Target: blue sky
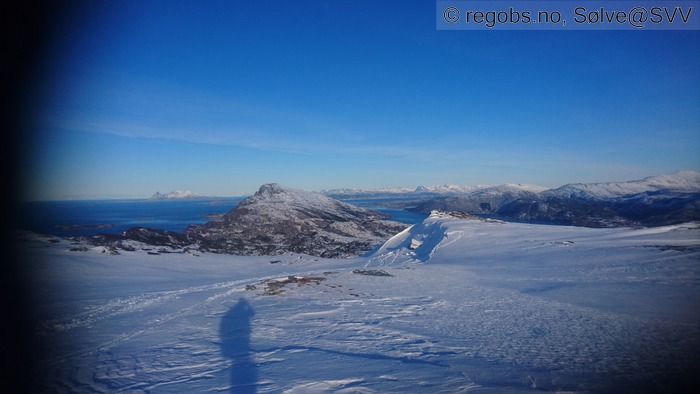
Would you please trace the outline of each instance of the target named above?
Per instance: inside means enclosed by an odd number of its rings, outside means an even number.
[[[435,1],[318,1],[135,1],[92,2],[64,15],[43,55],[32,116],[36,128],[26,153],[27,172],[26,199],[57,199],[149,196],[155,192],[186,188],[202,194],[225,196],[250,194],[265,182],[277,182],[301,189],[371,188],[441,184],[493,184],[515,182],[554,186],[575,182],[622,181],[684,169],[700,170],[700,32],[660,31],[435,31]]]

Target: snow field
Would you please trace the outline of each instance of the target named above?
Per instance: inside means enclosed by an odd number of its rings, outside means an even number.
[[[140,251],[109,255],[96,248],[74,253],[68,240],[37,238],[23,241],[35,272],[36,296],[42,303],[37,329],[45,349],[43,386],[50,392],[132,392],[152,393],[189,392],[271,393],[528,392],[541,390],[575,392],[653,392],[681,389],[693,382],[693,368],[700,364],[700,234],[697,224],[649,229],[595,229],[477,221],[436,214],[394,237],[368,257],[332,260],[300,255],[265,257],[173,254],[151,255]],[[355,273],[359,269],[382,269],[391,277]],[[265,295],[270,280],[282,282],[275,295]]]

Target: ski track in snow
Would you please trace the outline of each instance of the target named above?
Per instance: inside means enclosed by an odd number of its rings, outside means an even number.
[[[42,261],[40,278],[65,285],[52,287],[46,298],[61,310],[39,323],[38,330],[46,348],[44,388],[53,392],[142,393],[189,392],[274,393],[501,392],[558,391],[582,392],[659,391],[688,378],[688,369],[700,362],[700,318],[691,312],[700,300],[699,242],[697,225],[650,229],[598,229],[490,223],[434,216],[392,238],[372,256],[345,260],[319,259],[300,255],[267,258],[212,255],[147,256],[143,251],[111,256],[96,251],[67,252],[67,242],[26,244],[31,260]],[[244,299],[252,310],[246,343],[233,359],[224,354],[225,342],[220,336],[220,321]],[[265,280],[283,279],[290,275],[323,279],[285,284],[280,295],[265,295]],[[375,276],[352,273],[357,267],[380,268],[392,276]],[[255,382],[237,383],[232,375],[238,369],[249,371]],[[92,283],[96,286],[72,289],[72,281]],[[100,284],[113,282],[120,284],[100,292]]]

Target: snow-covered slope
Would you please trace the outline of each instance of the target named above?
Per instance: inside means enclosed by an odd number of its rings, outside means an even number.
[[[233,213],[244,210],[248,213],[268,217],[272,220],[279,218],[288,218],[290,210],[297,210],[303,212],[303,216],[310,218],[322,217],[331,219],[346,220],[356,217],[379,217],[383,215],[378,212],[358,207],[326,196],[319,193],[305,191],[288,187],[275,183],[262,185],[254,195],[241,202],[236,210],[232,211],[224,219],[230,222],[235,220]]]
[[[700,192],[700,173],[693,171],[679,171],[672,174],[647,177],[641,180],[622,182],[578,184],[570,184],[542,193],[546,196],[569,197],[574,197],[588,199],[611,199],[643,193],[660,191],[679,192]]]
[[[33,292],[41,318],[35,326],[41,355],[37,392],[258,393],[522,393],[526,392],[617,393],[691,392],[698,384],[697,366],[700,362],[700,229],[698,223],[645,229],[611,228],[606,229],[522,224],[460,218],[436,212],[423,222],[397,234],[370,256],[336,260],[287,253],[273,257],[177,252],[152,256],[142,249],[109,254],[110,250],[56,238],[24,237],[21,245],[36,283]]]

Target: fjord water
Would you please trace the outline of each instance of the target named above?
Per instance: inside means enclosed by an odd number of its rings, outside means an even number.
[[[82,236],[100,233],[120,233],[132,227],[148,227],[180,232],[192,224],[202,224],[233,209],[245,197],[227,197],[225,198],[178,200],[151,200],[141,199],[99,200],[47,201],[26,202],[24,206],[24,229],[38,233],[59,236]],[[363,200],[359,203],[353,200],[348,202],[380,211],[390,216],[391,220],[412,224],[422,221],[427,215],[374,205],[371,200]]]
[[[226,213],[244,198],[238,197],[226,198],[186,200],[98,200],[29,202],[25,204],[25,229],[39,233],[60,236],[80,236],[101,233],[119,233],[129,228],[138,226],[156,228],[178,232],[184,230],[189,224],[201,224],[218,215]]]

